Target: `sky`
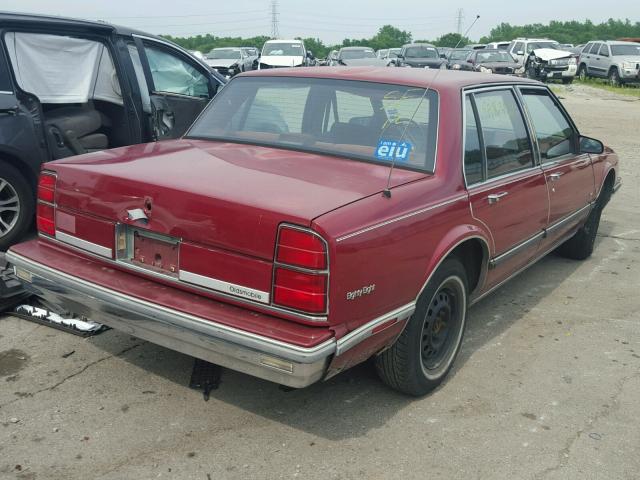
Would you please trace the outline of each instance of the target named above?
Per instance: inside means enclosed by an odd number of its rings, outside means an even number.
[[[485,35],[495,26],[503,22],[514,24],[547,23],[551,20],[583,20],[587,18],[597,23],[613,18],[640,21],[640,0],[616,0],[589,7],[585,0],[537,0],[533,2],[508,2],[504,0],[485,0],[478,2],[465,0],[434,2],[422,0],[324,0],[318,1],[278,0],[279,38],[314,37],[322,39],[326,44],[337,43],[346,38],[367,38],[373,36],[381,25],[388,24],[412,32],[414,39],[434,39],[446,33],[457,31],[457,13],[462,8],[462,34],[466,31],[478,14],[480,18],[467,35],[474,41]],[[164,0],[2,0],[0,10],[57,15],[105,21],[137,28],[155,34],[170,34],[176,36],[187,36],[210,33],[217,36],[242,36],[271,35],[271,0],[236,0],[232,1]]]

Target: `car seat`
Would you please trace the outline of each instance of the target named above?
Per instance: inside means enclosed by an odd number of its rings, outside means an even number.
[[[97,132],[104,127],[108,127],[108,119],[98,111],[88,106],[66,106],[51,110],[45,114],[45,127],[50,148],[54,159],[64,158],[69,156],[107,149],[109,144],[107,135]]]

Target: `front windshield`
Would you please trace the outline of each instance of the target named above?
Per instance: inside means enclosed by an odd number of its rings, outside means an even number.
[[[340,53],[340,59],[356,59],[375,58],[375,54],[373,50],[363,49],[357,49],[353,50],[342,50]]]
[[[466,59],[469,54],[470,50],[455,50],[457,51],[452,51],[449,57],[450,60],[462,60]]]
[[[221,141],[247,143],[351,158],[376,163],[388,164],[395,160],[396,166],[432,172],[434,164],[438,114],[438,97],[435,91],[412,87],[368,82],[318,78],[272,77],[237,77],[219,92],[188,132],[187,137]],[[322,157],[309,157],[309,162],[322,162]],[[266,156],[260,161],[270,161]]]
[[[640,56],[640,44],[632,45],[634,44],[622,44],[618,45],[611,45],[612,56]]]
[[[532,42],[527,45],[527,53],[531,53],[533,50],[545,48],[558,50],[560,45],[556,42]]]
[[[263,48],[262,55],[265,56],[303,56],[303,52],[302,45],[298,43],[278,42],[266,42]]]
[[[220,49],[215,49],[208,53],[206,57],[208,59],[240,59],[241,55],[240,50],[236,49],[222,48]]]
[[[431,47],[419,46],[415,46],[411,47],[408,47],[405,52],[405,57],[410,58],[438,58],[438,54],[435,48]]]
[[[500,51],[490,52],[484,51],[477,54],[476,59],[477,63],[502,62],[512,62],[514,61],[510,54],[504,51]]]

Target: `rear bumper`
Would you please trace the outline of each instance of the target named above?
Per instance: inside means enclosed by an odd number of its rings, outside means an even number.
[[[88,317],[129,334],[151,342],[219,365],[277,383],[296,388],[308,386],[324,377],[330,360],[336,351],[336,339],[330,339],[312,347],[301,347],[221,324],[131,296],[68,274],[9,251],[6,259],[13,264],[17,275],[22,281],[28,291],[64,308]]]

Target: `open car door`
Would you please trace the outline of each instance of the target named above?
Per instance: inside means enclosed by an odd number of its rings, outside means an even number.
[[[142,37],[134,36],[139,57],[146,81],[149,94],[151,121],[151,126],[155,140],[169,139],[181,137],[214,95],[220,85],[212,75],[203,66],[183,52],[170,44]]]

